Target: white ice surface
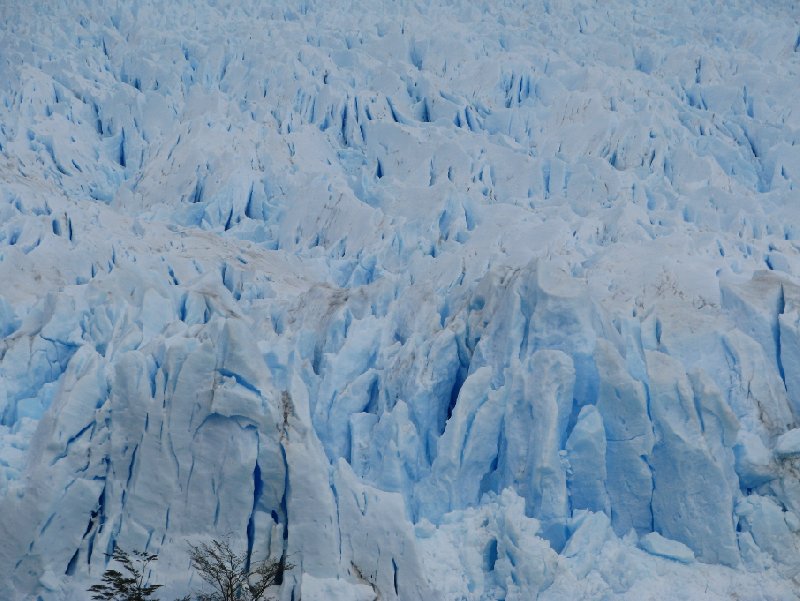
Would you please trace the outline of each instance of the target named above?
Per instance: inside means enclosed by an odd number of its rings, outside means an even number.
[[[800,186],[800,12],[792,2],[711,3],[449,2],[135,2],[71,0],[58,3],[0,3],[0,599],[82,600],[103,572],[114,544],[160,554],[151,578],[169,600],[199,585],[189,569],[186,544],[229,534],[255,558],[287,556],[294,567],[276,594],[282,601],[610,599],[790,600],[800,597]]]

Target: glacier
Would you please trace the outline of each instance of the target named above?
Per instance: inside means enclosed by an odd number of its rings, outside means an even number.
[[[229,535],[253,560],[287,558],[294,565],[274,592],[281,601],[659,599],[794,600],[800,595],[800,10],[791,2],[710,3],[509,1],[176,2],[73,1],[0,5],[0,600],[85,600],[116,546],[159,554],[150,576],[164,600],[182,596],[201,584],[190,568],[187,545]]]

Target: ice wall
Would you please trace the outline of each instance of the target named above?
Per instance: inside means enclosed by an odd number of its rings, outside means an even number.
[[[114,545],[159,553],[152,581],[164,583],[165,600],[199,585],[189,568],[186,544],[229,534],[253,557],[288,557],[295,566],[276,593],[282,601],[633,598],[679,590],[688,598],[795,599],[800,565],[800,268],[800,115],[795,108],[800,71],[797,7],[786,3],[715,7],[693,2],[590,5],[553,2],[490,4],[454,3],[114,3],[70,1],[58,6],[0,6],[0,597],[4,599],[85,599],[85,588],[101,576]]]

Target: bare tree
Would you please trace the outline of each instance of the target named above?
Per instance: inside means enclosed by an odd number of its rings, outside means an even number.
[[[281,582],[284,571],[295,567],[285,562],[285,557],[280,560],[267,560],[248,564],[247,553],[235,553],[227,540],[212,540],[210,544],[204,543],[197,546],[189,544],[191,564],[201,577],[214,591],[209,593],[201,593],[196,597],[201,601],[260,601],[265,598],[268,588]]]

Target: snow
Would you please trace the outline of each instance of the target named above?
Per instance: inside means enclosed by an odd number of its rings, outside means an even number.
[[[294,566],[275,593],[281,600],[397,599],[797,599],[800,549],[800,214],[797,202],[800,161],[798,8],[790,3],[711,6],[704,3],[578,3],[238,2],[115,3],[73,0],[54,6],[0,4],[0,516],[0,599],[82,600],[104,570],[115,545],[159,554],[152,576],[166,600],[196,588],[185,546],[230,534],[252,558],[288,558]]]

